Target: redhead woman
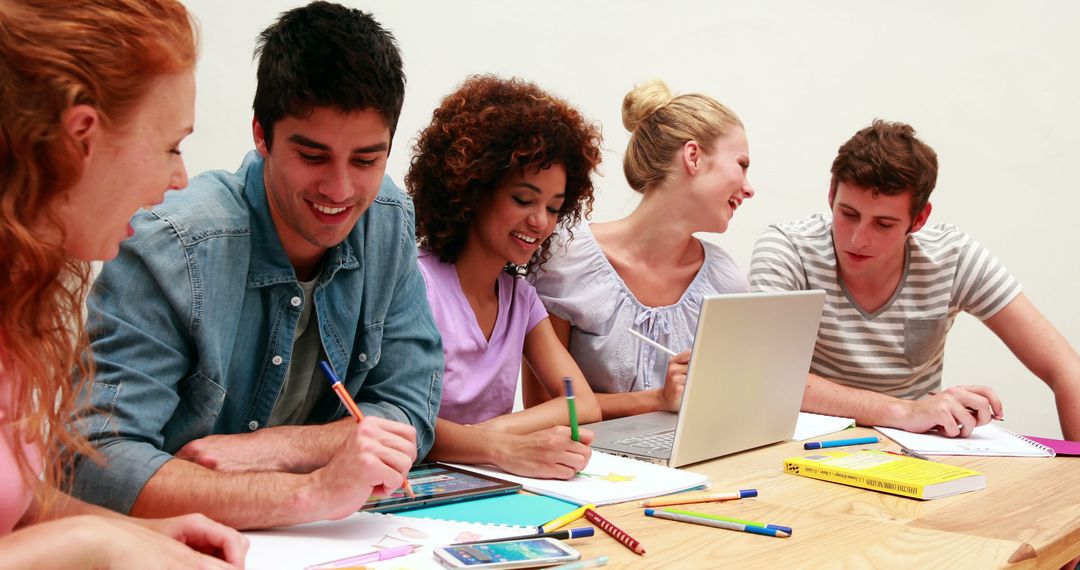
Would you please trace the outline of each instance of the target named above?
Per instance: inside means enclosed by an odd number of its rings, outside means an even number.
[[[78,410],[71,370],[88,383],[94,370],[83,332],[82,308],[89,282],[88,261],[109,259],[117,254],[119,243],[132,233],[127,219],[140,207],[160,201],[166,190],[186,187],[187,177],[178,146],[193,128],[196,44],[191,19],[183,5],[172,0],[6,0],[0,4],[0,270],[3,302],[0,306],[0,568],[92,568],[125,566],[203,568],[242,566],[247,544],[240,534],[199,515],[153,520],[134,520],[73,499],[58,489],[65,470],[61,451],[90,451],[65,421]]]

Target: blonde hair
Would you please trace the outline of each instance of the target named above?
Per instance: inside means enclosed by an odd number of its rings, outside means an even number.
[[[687,141],[695,140],[706,154],[711,153],[713,143],[720,137],[730,132],[733,126],[742,128],[742,123],[732,111],[711,97],[694,93],[674,96],[662,80],[652,79],[636,86],[623,99],[622,120],[626,129],[632,133],[623,160],[624,173],[629,184],[635,191],[642,192],[665,181],[670,173],[672,159]]]
[[[1,0],[0,5],[0,276],[0,375],[11,395],[10,414],[19,464],[30,481],[37,470],[18,443],[24,441],[40,449],[46,462],[45,481],[55,487],[63,477],[62,451],[87,453],[90,445],[69,425],[83,384],[91,380],[92,368],[84,326],[83,306],[89,286],[88,265],[65,256],[65,227],[54,211],[68,190],[82,178],[82,146],[61,127],[64,111],[79,104],[94,107],[106,128],[121,130],[158,76],[192,70],[197,53],[194,24],[184,5],[174,0]]]

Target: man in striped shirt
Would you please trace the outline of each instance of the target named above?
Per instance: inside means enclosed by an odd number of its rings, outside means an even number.
[[[918,139],[910,125],[876,121],[843,144],[833,164],[829,200],[832,215],[818,214],[796,222],[770,226],[757,241],[751,264],[751,289],[757,291],[822,289],[827,295],[802,410],[856,418],[859,424],[891,426],[919,433],[937,428],[947,436],[967,437],[974,428],[1002,414],[1002,403],[989,386],[973,385],[941,388],[945,338],[957,313],[965,311],[982,320],[1037,375],[1053,389],[1062,430],[1067,439],[1080,440],[1080,358],[1065,339],[1022,293],[1020,285],[990,252],[951,225],[926,226],[931,209],[929,198],[936,182],[937,160],[934,150]]]

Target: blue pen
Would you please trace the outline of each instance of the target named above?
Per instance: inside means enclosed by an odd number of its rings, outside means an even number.
[[[819,442],[808,442],[804,444],[804,449],[809,450],[845,446],[877,443],[881,442],[879,437],[865,437],[861,438],[857,438],[834,440]]]

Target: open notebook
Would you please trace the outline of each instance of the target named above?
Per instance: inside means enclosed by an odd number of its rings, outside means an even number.
[[[455,465],[463,469],[472,470],[521,484],[525,490],[582,505],[591,503],[599,506],[658,496],[707,485],[710,479],[705,475],[594,451],[586,468],[569,480],[537,479],[512,475],[492,466]]]
[[[1024,457],[1052,457],[1056,454],[1048,447],[1011,432],[993,423],[976,427],[968,438],[951,438],[933,433],[918,434],[892,428],[874,427],[881,433],[903,447],[925,455],[1009,456]]]
[[[363,512],[359,512],[339,521],[323,521],[283,528],[244,532],[250,543],[245,565],[248,570],[277,569],[298,569],[386,548],[408,544],[421,545],[420,549],[410,555],[365,565],[375,568],[443,568],[432,553],[433,547],[452,543],[535,533],[535,527],[491,525],[410,518],[395,515]]]

